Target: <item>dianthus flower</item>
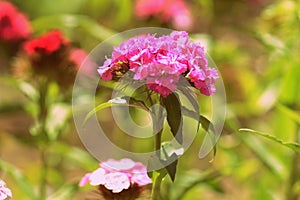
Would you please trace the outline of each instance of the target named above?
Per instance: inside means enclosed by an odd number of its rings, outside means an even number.
[[[6,185],[4,181],[2,180],[0,180],[0,200],[4,200],[10,197],[12,197],[12,194],[10,189],[6,187]]]
[[[138,17],[144,18],[152,16],[157,16],[161,21],[166,22],[167,22],[171,21],[176,28],[188,30],[191,27],[192,23],[192,19],[190,10],[184,0],[137,0],[135,4],[135,12]]]
[[[61,32],[59,31],[52,31],[50,32],[45,34],[39,37],[40,38],[33,39],[25,43],[24,46],[25,51],[30,55],[36,54],[43,55],[49,55],[54,52],[59,50],[62,47],[67,45],[68,44],[67,40],[63,37]]]
[[[83,60],[86,53],[82,50],[76,48],[72,48],[71,44],[67,38],[63,36],[62,31],[54,30],[47,33],[36,38],[30,40],[24,43],[23,48],[19,55],[14,64],[15,68],[14,71],[16,76],[18,77],[30,79],[34,75],[42,76],[52,81],[56,81],[58,83],[62,86],[67,86],[73,83],[78,69]]]
[[[102,79],[106,81],[112,80],[117,80],[123,76],[126,72],[133,73],[132,79],[136,81],[144,81],[147,87],[151,90],[165,97],[166,97],[177,89],[181,77],[187,78],[191,85],[199,89],[201,93],[208,96],[215,93],[215,88],[214,83],[218,76],[216,69],[208,67],[208,63],[203,46],[197,43],[191,43],[187,33],[183,31],[174,31],[168,36],[156,37],[152,35],[141,36],[132,38],[127,41],[122,43],[119,47],[115,47],[111,58],[107,58],[103,65],[98,68],[98,71]]]
[[[24,39],[28,37],[30,35],[31,31],[30,25],[28,20],[23,14],[19,12],[15,6],[9,2],[5,1],[0,1],[0,39],[5,40],[15,40]]]
[[[124,158],[126,159],[116,160],[110,159],[106,161],[100,163],[100,167],[92,173],[88,173],[80,180],[79,186],[83,186],[89,183],[90,185],[97,186],[104,186],[106,190],[109,190],[113,193],[120,193],[125,190],[129,190],[130,188],[137,187],[141,187],[151,183],[151,179],[148,177],[146,168],[143,164],[139,162],[135,162],[130,159]]]

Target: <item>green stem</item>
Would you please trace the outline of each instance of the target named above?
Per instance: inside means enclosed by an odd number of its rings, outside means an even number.
[[[157,108],[159,109],[152,110],[152,114],[153,130],[155,134],[156,132],[155,139],[155,150],[157,154],[157,156],[160,160],[160,152],[161,154],[160,148],[161,150],[161,145],[162,129],[164,121],[163,115],[163,111],[162,107]],[[155,175],[153,177],[152,196],[152,200],[161,200],[160,190],[161,186],[162,178],[163,180],[164,175],[158,171],[154,172]]]
[[[39,198],[40,200],[44,200],[46,199],[47,189],[47,182],[48,166],[46,152],[49,144],[48,143],[48,139],[46,130],[45,125],[46,127],[47,114],[48,116],[47,102],[46,104],[47,98],[48,82],[46,81],[47,82],[42,82],[39,89],[40,96],[39,101],[39,107],[40,109],[38,119],[41,125],[39,134],[38,135],[39,139],[41,143],[37,144],[40,146],[38,146],[41,152],[41,172],[40,177],[39,194]]]
[[[42,148],[41,155],[41,160],[42,164],[41,169],[40,186],[39,193],[39,199],[41,200],[45,200],[46,198],[46,191],[47,181],[48,167],[46,155],[46,151],[43,149]]]
[[[39,107],[40,109],[38,119],[41,125],[40,134],[40,136],[44,139],[42,140],[46,140],[46,131],[45,129],[47,116],[48,112],[47,105],[46,100],[47,102],[47,96],[48,84],[46,83],[42,83],[40,88],[39,91],[40,95],[39,102]]]
[[[299,192],[299,188],[298,191],[296,191],[294,190],[297,190],[297,184],[299,184],[300,176],[300,154],[296,152],[295,152],[293,156],[291,172],[290,174],[288,186],[286,193],[287,200],[299,200],[300,196]],[[296,135],[296,142],[300,143],[300,125],[297,126]]]
[[[161,200],[160,190],[161,188],[161,183],[164,176],[161,174],[159,174],[155,179],[153,182],[152,191],[152,200]]]

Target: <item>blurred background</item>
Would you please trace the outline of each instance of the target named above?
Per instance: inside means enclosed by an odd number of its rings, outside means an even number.
[[[32,192],[38,193],[40,184],[45,185],[48,199],[83,199],[91,188],[77,188],[80,179],[87,171],[94,170],[98,164],[86,151],[78,137],[70,114],[60,115],[65,111],[69,114],[71,101],[71,88],[64,90],[60,84],[49,86],[47,97],[50,105],[55,105],[54,117],[60,116],[60,122],[51,121],[50,126],[56,126],[58,131],[52,135],[51,146],[43,151],[43,139],[36,137],[32,128],[36,123],[36,106],[38,102],[29,91],[35,91],[34,84],[27,85],[28,80],[20,85],[19,78],[15,76],[14,69],[22,56],[22,44],[27,40],[34,38],[51,30],[60,30],[68,39],[72,48],[76,48],[89,52],[100,43],[117,33],[139,27],[160,27],[187,31],[192,39],[203,43],[216,64],[225,84],[227,99],[227,114],[223,132],[217,144],[217,153],[211,163],[212,155],[200,160],[197,156],[205,132],[199,132],[191,147],[179,162],[177,177],[173,185],[170,180],[166,180],[163,186],[165,199],[184,200],[205,199],[248,200],[253,199],[262,200],[275,199],[300,200],[300,161],[299,148],[295,143],[300,141],[300,83],[300,1],[294,0],[135,0],[18,0],[10,1],[29,21],[30,35],[19,40],[8,39],[4,37],[0,39],[0,176],[13,191],[13,199],[32,199]],[[151,148],[152,142],[133,143],[119,136],[120,132],[114,125],[111,116],[98,112],[99,119],[111,132],[111,139],[120,146],[130,144],[132,149],[146,145]],[[97,103],[108,101],[111,89],[107,86],[100,86],[97,95]],[[246,132],[239,131],[240,128],[247,128],[270,134],[269,138]],[[4,11],[0,9],[0,28],[6,25]],[[44,183],[41,183],[41,177],[46,166],[48,170]],[[295,151],[278,141],[295,145]],[[132,113],[138,119],[144,114],[137,111]],[[202,105],[206,105],[204,98],[199,96]]]

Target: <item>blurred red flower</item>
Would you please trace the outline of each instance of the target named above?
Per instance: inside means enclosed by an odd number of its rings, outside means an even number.
[[[9,2],[5,1],[0,1],[0,39],[5,40],[16,40],[23,39],[27,38],[30,34],[31,32],[31,28],[28,19],[20,12],[17,9],[14,5]]]
[[[28,80],[33,81],[37,81],[40,77],[45,80],[57,82],[61,87],[67,88],[73,84],[76,74],[82,62],[87,55],[83,50],[77,48],[73,48],[69,40],[65,37],[61,31],[57,30],[53,30],[36,38],[29,40],[24,43],[23,48],[19,53],[14,63],[14,72],[15,76]],[[33,80],[32,77],[36,77]]]
[[[24,44],[24,49],[29,55],[38,54],[44,54],[48,55],[58,50],[60,47],[68,44],[68,40],[63,37],[61,32],[56,30],[48,33],[39,37],[40,38],[33,39],[29,41]]]
[[[138,17],[144,18],[152,16],[154,16],[158,17],[161,21],[166,22],[172,22],[173,26],[177,28],[187,30],[191,28],[192,24],[192,19],[191,12],[186,3],[184,0],[136,0],[135,7],[135,12]]]

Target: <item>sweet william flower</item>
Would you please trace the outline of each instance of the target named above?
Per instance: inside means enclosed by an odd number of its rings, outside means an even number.
[[[89,184],[95,186],[104,186],[105,189],[110,191],[113,193],[120,193],[126,190],[137,187],[142,187],[152,183],[151,179],[148,177],[147,172],[146,166],[139,162],[135,162],[130,159],[124,158],[125,159],[118,160],[110,159],[106,161],[100,162],[98,169],[91,173],[87,173],[80,181],[79,186],[83,186]]]
[[[0,179],[0,200],[5,200],[11,197],[12,197],[12,193],[10,189],[6,187],[6,185],[4,181]]]
[[[169,35],[165,35],[160,37],[156,37],[153,35],[144,35],[137,37],[131,38],[127,41],[123,42],[120,46],[114,48],[111,58],[107,58],[103,65],[98,68],[98,72],[103,80],[107,81],[112,80],[117,80],[127,73],[132,76],[132,80],[144,82],[147,88],[165,97],[166,97],[173,92],[179,87],[179,81],[181,77],[185,78],[204,95],[211,95],[215,93],[214,81],[218,78],[218,74],[216,70],[212,68],[209,68],[204,48],[198,43],[192,43],[189,39],[187,32],[181,31],[174,31]]]
[[[28,20],[26,16],[20,12],[18,10],[14,5],[9,2],[5,1],[0,1],[0,39],[4,40],[5,41],[25,39],[26,38],[31,34],[31,28]]]

